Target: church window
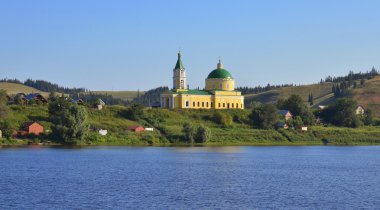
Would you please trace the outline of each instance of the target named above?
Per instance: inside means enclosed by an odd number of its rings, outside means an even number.
[[[230,103],[227,103],[227,108],[230,108]]]
[[[195,102],[193,102],[193,107],[195,107]]]
[[[189,101],[186,101],[186,107],[189,107]]]
[[[204,107],[204,102],[202,102],[202,107]]]
[[[209,105],[208,101],[207,103],[206,101],[206,107],[210,106]]]
[[[184,80],[182,80],[180,81],[181,85],[180,83],[181,89],[184,89]]]
[[[219,102],[218,107],[221,107],[221,103],[220,104]]]
[[[213,106],[213,102],[211,102],[211,109]]]
[[[223,103],[223,109],[225,107],[225,103]]]
[[[220,89],[222,89],[222,83],[220,83]]]
[[[236,103],[236,108],[239,108],[238,103]]]
[[[198,101],[197,106],[200,107],[200,102],[199,103]]]
[[[232,107],[233,109],[234,107],[234,103],[231,103]]]

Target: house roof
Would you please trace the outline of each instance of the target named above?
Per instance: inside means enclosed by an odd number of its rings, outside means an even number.
[[[36,98],[37,97],[42,97],[45,101],[46,99],[39,93],[32,93],[25,96],[26,101],[27,100],[31,100]]]
[[[145,128],[143,126],[139,125],[135,125],[131,126],[128,126],[127,129],[130,130],[134,130],[140,127],[143,128]]]
[[[44,126],[39,123],[34,121],[30,121],[32,122],[27,122],[22,125],[22,128],[27,128],[36,123],[37,124],[43,127]]]
[[[290,113],[292,115],[290,111],[288,110],[279,110],[278,113],[282,115],[287,115],[285,114]]]

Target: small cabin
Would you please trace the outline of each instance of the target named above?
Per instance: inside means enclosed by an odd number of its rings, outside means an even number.
[[[43,133],[44,132],[44,128],[40,123],[36,122],[28,122],[24,124],[23,124],[19,132],[18,131],[18,135],[22,135],[21,136],[30,134],[39,135]]]
[[[48,102],[47,99],[40,94],[38,93],[33,93],[26,95],[25,98],[27,101],[35,100],[36,103],[42,103],[44,104]]]
[[[106,104],[102,99],[98,99],[95,105],[95,106],[97,110],[101,110],[104,108],[102,107],[106,105]]]
[[[365,114],[365,110],[363,106],[360,105],[356,108],[355,113],[356,111],[356,115],[364,115]]]
[[[279,109],[278,114],[282,116],[286,121],[292,119],[293,115],[292,114],[289,110],[280,110]]]
[[[144,127],[139,125],[134,125],[136,126],[128,126],[127,129],[129,131],[136,132],[136,133],[144,131],[146,129]]]
[[[72,102],[73,103],[80,105],[84,105],[84,101],[81,99],[73,99]]]

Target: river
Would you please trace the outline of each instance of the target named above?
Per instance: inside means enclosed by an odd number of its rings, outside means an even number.
[[[0,209],[356,209],[361,208],[380,209],[380,146],[347,146],[343,147],[325,146],[276,146],[274,147],[110,147],[58,148],[40,147],[0,148]]]

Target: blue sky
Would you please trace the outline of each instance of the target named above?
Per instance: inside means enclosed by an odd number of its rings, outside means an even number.
[[[255,1],[251,0],[210,1],[202,0],[183,1],[177,0],[168,1],[80,0],[53,1],[49,0],[0,0],[0,77],[24,79],[43,79],[69,87],[84,87],[94,90],[145,90],[161,86],[171,86],[172,70],[176,61],[178,48],[182,48],[183,62],[187,70],[188,82],[192,88],[204,86],[204,80],[210,71],[215,68],[220,55],[225,66],[235,78],[238,86],[250,86],[287,83],[304,84],[316,82],[328,75],[345,75],[349,70],[360,71],[370,70],[371,66],[380,67],[380,1],[320,0],[276,0]]]

